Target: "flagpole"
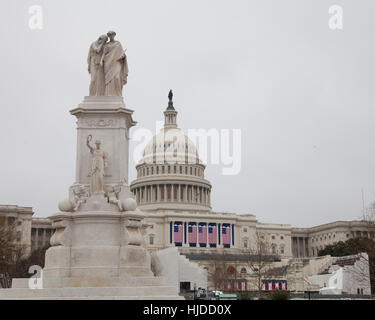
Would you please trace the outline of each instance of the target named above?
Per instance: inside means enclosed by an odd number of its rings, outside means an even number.
[[[363,206],[362,210],[363,214],[363,219],[365,216],[365,207],[364,196],[364,192],[363,188],[361,188],[362,196],[362,206]]]

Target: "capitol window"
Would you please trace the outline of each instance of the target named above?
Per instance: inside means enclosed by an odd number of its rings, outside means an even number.
[[[154,172],[154,167],[152,167],[151,169],[151,173],[153,176]]]
[[[244,227],[243,232],[247,232],[247,228],[245,228]]]
[[[174,173],[177,173],[177,169],[175,165],[174,168]]]
[[[179,166],[179,169],[181,175],[182,173],[182,166]]]
[[[157,166],[156,169],[157,174],[159,174],[159,166]]]
[[[273,234],[272,239],[275,239],[275,236]]]
[[[280,239],[283,240],[285,238],[282,236],[280,236]]]
[[[164,175],[165,171],[165,166],[162,166],[162,172]]]
[[[243,240],[243,247],[246,248],[248,247],[248,241],[247,240]]]
[[[272,253],[275,254],[276,254],[276,245],[272,245]]]
[[[171,171],[171,169],[169,165],[168,167],[168,173],[172,172]]]
[[[152,245],[154,244],[154,236],[152,235],[150,235],[149,240],[149,244]]]
[[[187,173],[188,169],[187,166],[186,168],[185,166],[185,173],[187,176],[188,171]]]
[[[190,167],[190,175],[192,175],[192,167]]]
[[[281,246],[280,249],[280,253],[283,254],[284,254],[284,246]]]

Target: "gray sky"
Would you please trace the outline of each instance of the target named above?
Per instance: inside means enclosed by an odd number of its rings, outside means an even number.
[[[374,57],[375,4],[373,0],[342,1],[312,0],[232,0],[105,0],[24,1],[2,0],[0,6],[0,31],[2,43],[0,62],[2,79],[0,83],[1,113],[0,140],[1,154],[0,179],[0,203],[33,206],[37,216],[48,216],[57,212],[57,203],[68,196],[68,187],[74,182],[76,141],[75,119],[68,111],[78,105],[88,93],[89,78],[86,62],[89,45],[101,34],[113,29],[127,51],[130,72],[124,95],[127,106],[135,110],[134,117],[139,126],[155,130],[155,121],[163,119],[162,111],[166,108],[168,90],[173,87],[175,106],[179,113],[178,122],[183,129],[193,128],[242,129],[242,170],[238,176],[223,176],[221,165],[209,165],[205,174],[213,185],[212,203],[214,210],[255,214],[261,222],[287,223],[297,226],[311,226],[336,220],[353,220],[361,215],[362,204],[361,187],[364,191],[366,205],[375,199],[375,125]],[[328,28],[328,7],[335,3],[344,8],[344,30],[333,31]],[[44,13],[44,30],[29,30],[30,5],[41,5]],[[135,164],[131,160],[129,173],[131,180],[135,177]]]

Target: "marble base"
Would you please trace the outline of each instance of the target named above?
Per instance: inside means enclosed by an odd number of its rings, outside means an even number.
[[[178,296],[175,287],[169,286],[139,286],[137,287],[71,287],[57,288],[35,289],[18,288],[6,289],[0,289],[0,300],[15,300],[13,299],[22,300],[182,300],[185,298]]]
[[[12,289],[0,290],[0,299],[184,299],[178,296],[178,287],[168,284],[164,277],[155,277],[151,270],[151,256],[145,248],[142,232],[143,224],[142,225],[143,215],[138,211],[127,211],[123,212],[109,211],[82,211],[73,213],[59,213],[50,217],[56,230],[51,240],[51,247],[47,250],[42,278],[42,289],[29,289],[29,279],[13,279]],[[100,207],[105,206],[101,200],[94,197],[87,204],[98,201]]]

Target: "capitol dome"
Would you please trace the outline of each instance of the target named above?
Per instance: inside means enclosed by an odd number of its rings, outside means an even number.
[[[136,166],[137,174],[137,179],[132,182],[130,187],[135,195],[138,205],[143,209],[164,209],[180,207],[181,209],[192,210],[210,210],[210,201],[211,185],[209,181],[205,180],[204,175],[205,166],[200,159],[196,148],[193,142],[185,135],[181,129],[177,127],[177,112],[173,105],[173,94],[170,90],[168,106],[164,112],[165,119],[164,126],[159,133],[152,138],[145,147],[142,158]]]

